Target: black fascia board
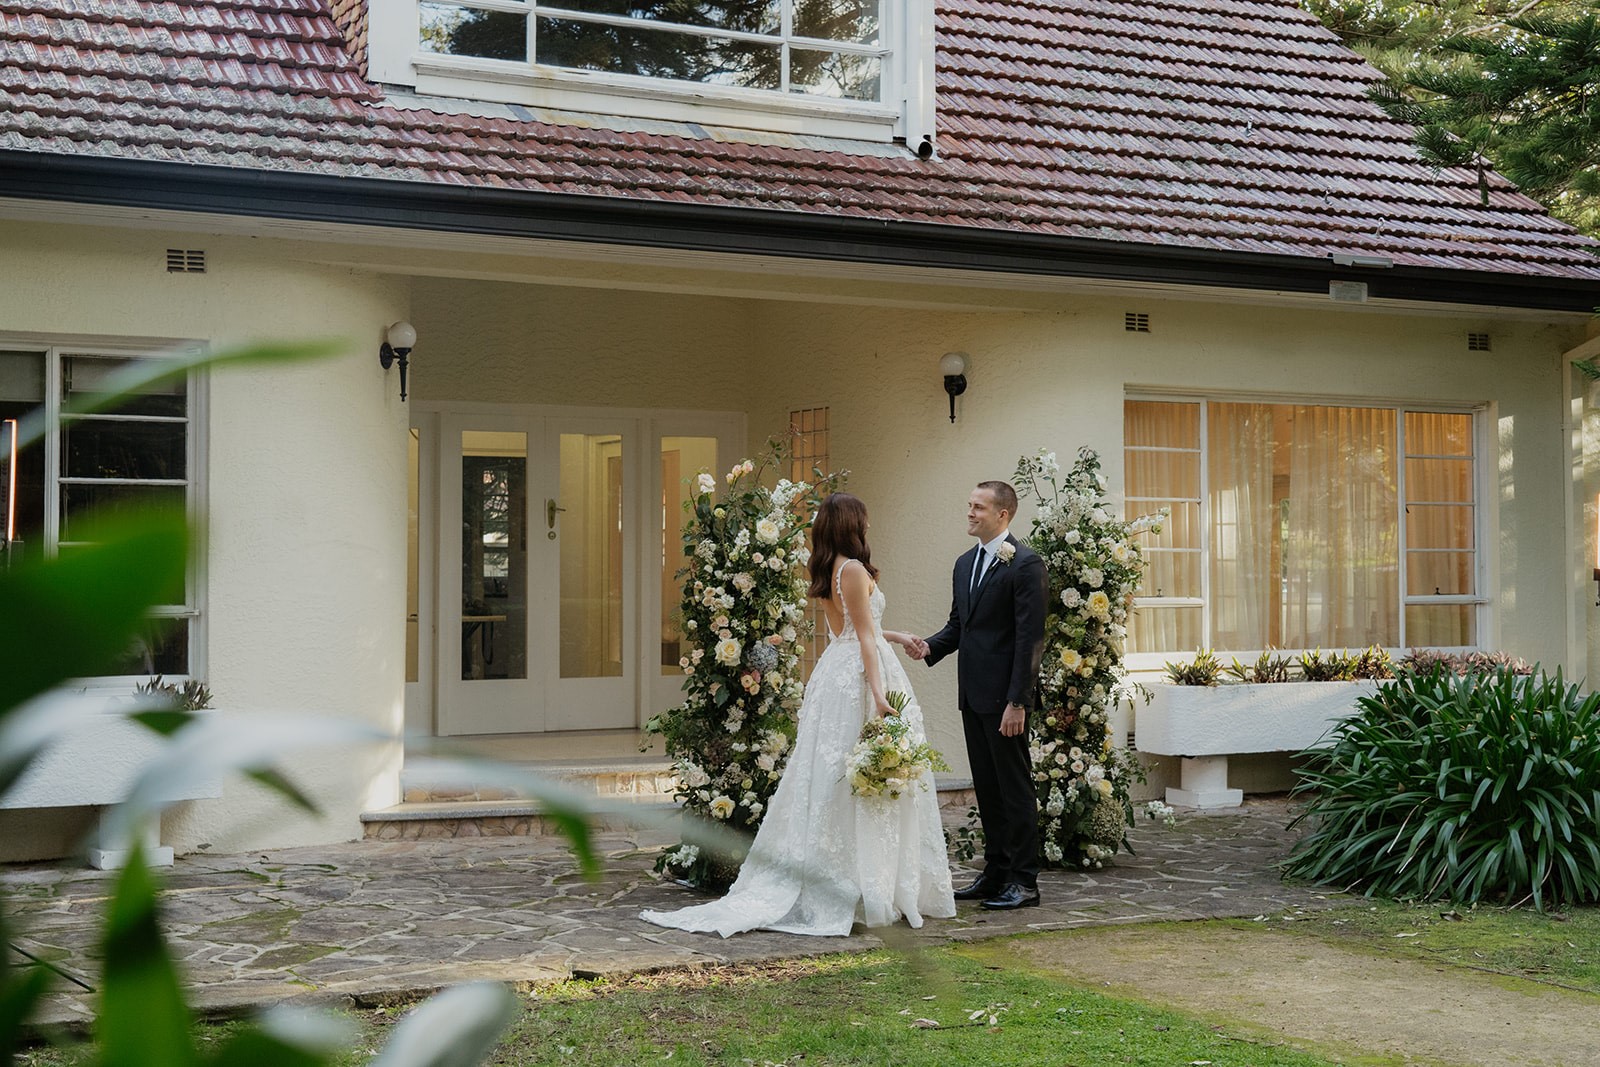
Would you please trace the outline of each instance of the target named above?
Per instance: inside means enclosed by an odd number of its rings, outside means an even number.
[[[847,216],[417,182],[82,156],[0,151],[0,198],[548,240],[1102,280],[1323,294],[1332,280],[1366,282],[1370,298],[1592,313],[1600,302],[1600,280],[1405,266],[1384,268],[1336,266],[1330,259],[1055,236],[1017,230],[878,220]]]

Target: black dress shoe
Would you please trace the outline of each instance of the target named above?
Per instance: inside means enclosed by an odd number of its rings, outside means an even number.
[[[968,885],[955,890],[953,895],[956,900],[987,900],[1004,888],[1003,883],[980,876]]]
[[[1012,910],[1024,907],[1039,906],[1040,896],[1037,888],[1027,887],[1017,883],[1009,883],[994,896],[982,902],[982,907],[991,910]]]

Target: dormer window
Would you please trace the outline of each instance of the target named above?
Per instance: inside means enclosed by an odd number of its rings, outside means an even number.
[[[396,0],[372,3],[371,63],[374,80],[413,87],[421,94],[491,100],[585,112],[695,121],[705,124],[883,139],[903,138],[916,147],[932,132],[932,10],[927,0],[451,0]]]

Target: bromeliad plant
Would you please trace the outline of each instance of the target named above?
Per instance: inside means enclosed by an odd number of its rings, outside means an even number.
[[[1045,561],[1049,583],[1049,603],[1040,686],[1041,705],[1046,709],[1033,725],[1031,746],[1044,860],[1051,866],[1098,868],[1125,843],[1135,812],[1128,793],[1131,781],[1142,780],[1142,767],[1110,743],[1110,712],[1128,691],[1122,657],[1131,603],[1146,566],[1136,537],[1143,532],[1160,532],[1165,512],[1128,521],[1116,517],[1096,451],[1082,447],[1072,468],[1063,475],[1054,454],[1045,450],[1019,459],[1014,478],[1019,495],[1036,500],[1037,510],[1027,542]]]
[[[697,475],[694,497],[687,501],[683,545],[690,563],[678,576],[684,585],[680,622],[690,650],[679,662],[685,674],[685,702],[648,721],[646,731],[662,735],[678,780],[677,796],[687,812],[753,835],[780,778],[796,729],[795,717],[803,692],[799,666],[811,625],[806,614],[806,534],[820,498],[837,488],[844,476],[816,473],[811,483],[780,479],[770,490],[763,483],[763,474],[786,465],[787,441],[772,439],[758,464],[746,459],[728,472],[720,499],[716,479],[706,471]],[[695,844],[685,843],[665,852],[657,867],[700,887],[717,888],[732,882],[738,864],[718,861]]]
[[[1306,751],[1297,794],[1312,794],[1307,809],[1296,821],[1311,827],[1284,865],[1288,874],[1374,896],[1518,905],[1531,901],[1536,908],[1600,902],[1600,700],[1600,696],[1538,671],[1524,677],[1507,668],[1459,677],[1437,665],[1423,672],[1406,672],[1359,703],[1358,714],[1334,727],[1329,747]]]

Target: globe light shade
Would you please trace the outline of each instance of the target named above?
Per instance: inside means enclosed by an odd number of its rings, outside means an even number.
[[[386,334],[386,340],[391,347],[399,351],[409,351],[415,346],[416,336],[415,328],[408,322],[402,320],[394,323],[388,327]]]
[[[968,364],[966,354],[961,352],[948,352],[940,359],[940,373],[947,377],[961,376],[965,374]]]

